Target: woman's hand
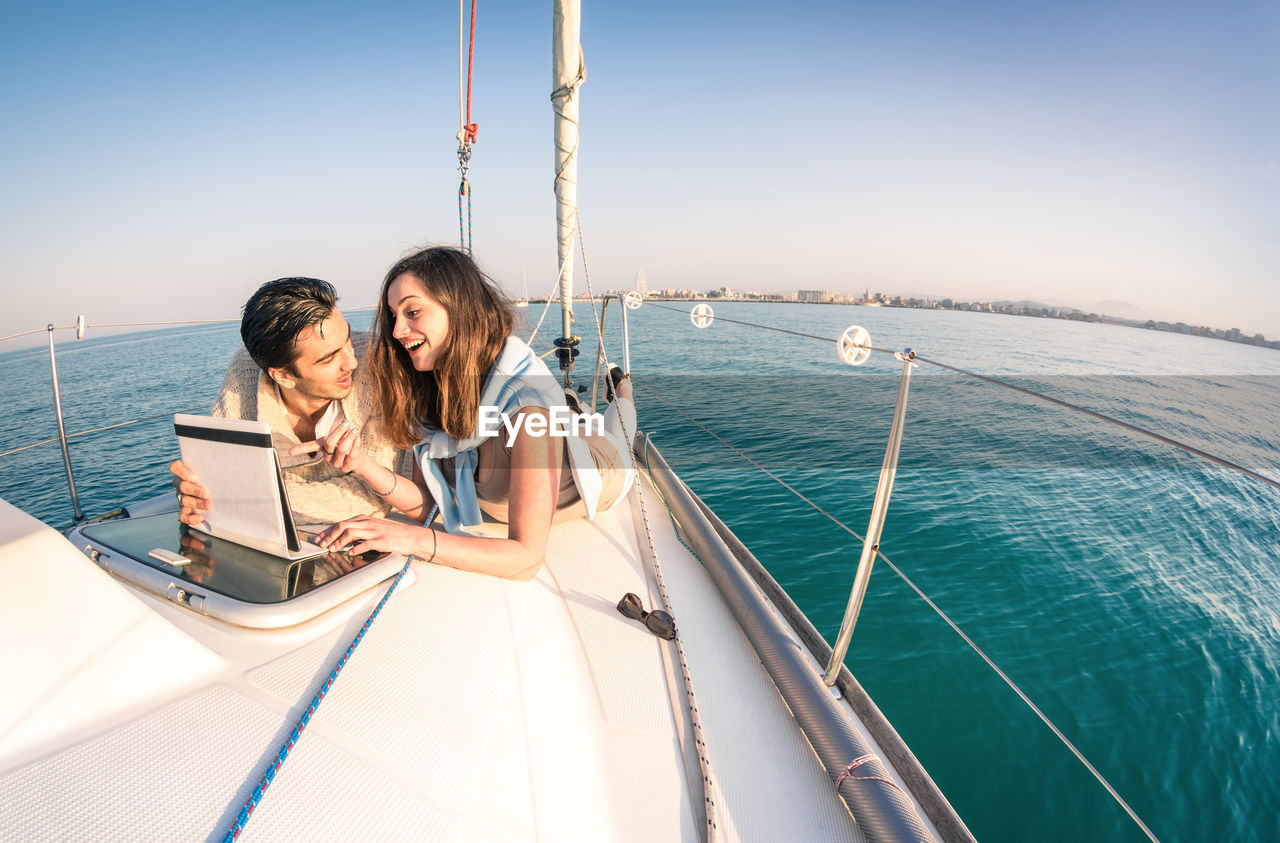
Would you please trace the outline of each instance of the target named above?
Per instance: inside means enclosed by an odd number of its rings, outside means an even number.
[[[360,515],[335,524],[318,534],[314,542],[329,551],[344,550],[349,554],[357,555],[371,550],[399,553],[405,555],[413,554],[422,555],[420,548],[426,547],[426,554],[430,554],[433,543],[428,527],[412,525],[366,515]]]
[[[362,451],[359,431],[348,421],[344,421],[326,436],[294,446],[289,450],[289,455],[294,456],[318,453],[337,470],[346,473],[354,473],[363,476],[364,472],[372,469],[376,464]]]
[[[179,521],[192,526],[197,526],[204,522],[203,513],[212,509],[212,503],[207,490],[196,482],[196,475],[181,459],[171,463],[170,470],[174,477],[173,481],[180,506]]]

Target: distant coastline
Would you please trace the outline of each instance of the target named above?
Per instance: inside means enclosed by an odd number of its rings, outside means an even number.
[[[868,292],[861,296],[822,290],[803,290],[792,293],[737,292],[723,287],[716,290],[705,291],[678,289],[652,290],[644,293],[645,298],[658,301],[718,302],[723,301],[847,305],[952,310],[1059,319],[1117,325],[1191,335],[1280,350],[1280,339],[1270,340],[1260,333],[1250,336],[1236,328],[1222,329],[1149,319],[1134,319],[1083,311],[1069,307],[1056,307],[1032,301],[969,302],[944,298],[940,299],[896,296]],[[546,303],[546,297],[527,300],[531,303]],[[574,298],[585,301],[588,297],[583,294]]]

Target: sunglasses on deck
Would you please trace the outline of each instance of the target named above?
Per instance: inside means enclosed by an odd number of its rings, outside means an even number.
[[[646,611],[639,597],[633,593],[626,593],[616,606],[619,613],[628,618],[634,620],[641,621],[650,632],[665,640],[673,640],[675,636],[675,626],[674,621],[668,613],[662,610]]]

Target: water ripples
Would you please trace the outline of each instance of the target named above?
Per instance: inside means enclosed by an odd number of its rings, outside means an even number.
[[[1280,492],[1100,421],[968,378],[921,365],[913,379],[900,467],[882,540],[883,552],[942,607],[1079,746],[1164,841],[1268,841],[1280,835],[1275,810],[1280,794]],[[681,315],[644,307],[630,315],[641,422],[672,465],[756,554],[830,641],[838,628],[861,549],[857,541],[656,399],[660,394],[860,532],[866,531],[902,365],[880,354],[858,371],[837,363],[832,345],[724,324],[699,332]],[[717,304],[722,315],[836,338],[851,321],[865,324],[879,348],[915,347],[922,356],[990,375],[1178,439],[1270,476],[1280,476],[1280,354],[1269,350],[1148,331],[980,314],[839,307]],[[878,564],[847,661],[977,835],[983,841],[1142,839],[1132,823],[1038,720],[887,566]],[[201,326],[60,345],[59,361],[70,431],[212,403],[237,339],[234,326]],[[88,512],[100,512],[167,487],[165,466],[175,453],[171,427],[164,419],[74,440],[71,452]],[[4,355],[9,378],[0,451],[57,434],[50,415],[47,358],[39,349]],[[0,462],[0,495],[54,524],[70,520],[57,445],[29,450]]]

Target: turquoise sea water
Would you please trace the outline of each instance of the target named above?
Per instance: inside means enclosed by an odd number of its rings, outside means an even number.
[[[982,647],[1090,759],[1163,841],[1280,840],[1280,491],[1098,421],[924,364],[914,371],[900,466],[882,541],[882,551]],[[860,549],[850,536],[665,404],[672,403],[860,532],[865,531],[891,419],[902,363],[881,353],[856,370],[837,361],[832,344],[722,322],[699,332],[684,315],[648,305],[631,314],[632,355],[641,421],[671,464],[741,537],[830,640],[838,627]],[[1280,352],[1179,335],[1062,321],[937,311],[730,303],[716,307],[717,315],[835,338],[851,322],[866,326],[877,348],[913,348],[922,356],[1016,383],[1162,433],[1277,479],[1280,471]],[[982,661],[882,562],[876,569],[847,661],[980,840],[1140,840],[1140,832],[1082,766]],[[75,438],[70,446],[84,509],[92,515],[167,489],[165,466],[175,455],[169,413],[210,406],[238,337],[234,326],[202,326],[60,343],[58,360],[69,433],[156,415],[152,421]],[[56,434],[44,348],[0,354],[8,375],[0,453]],[[57,444],[0,458],[0,496],[56,526],[71,520]],[[610,354],[617,357],[617,309],[609,314]],[[591,332],[581,306],[579,332]]]

